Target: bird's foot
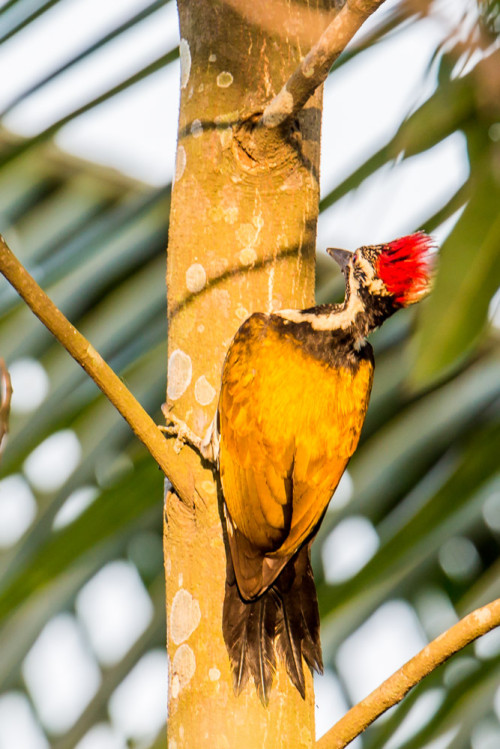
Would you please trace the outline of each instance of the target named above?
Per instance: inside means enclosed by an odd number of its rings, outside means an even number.
[[[159,429],[167,436],[176,438],[174,449],[179,454],[184,444],[189,444],[200,452],[201,440],[182,420],[170,413],[166,404],[162,404],[162,411],[167,421],[167,425],[159,425]]]
[[[218,456],[218,437],[214,422],[212,422],[203,438],[200,437],[188,427],[186,423],[171,413],[171,407],[166,404],[162,404],[162,411],[167,423],[165,426],[160,425],[159,428],[167,436],[171,436],[177,438],[173,449],[179,454],[184,444],[188,444],[199,452],[204,459],[211,463],[216,463]]]

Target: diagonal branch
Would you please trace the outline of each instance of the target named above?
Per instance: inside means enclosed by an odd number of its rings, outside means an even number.
[[[72,325],[54,304],[17,259],[0,235],[0,271],[17,291],[34,313],[92,379],[124,418],[138,438],[142,441],[167,476],[172,476],[173,470],[172,453],[167,450],[167,443],[159,428],[120,379],[83,335]]]
[[[388,709],[402,700],[409,690],[453,655],[479,637],[500,625],[500,598],[491,603],[472,612],[434,640],[363,700],[355,706],[316,743],[316,749],[343,749],[357,736],[363,732],[372,722]]]
[[[273,128],[296,116],[314,92],[325,80],[332,65],[367,18],[382,4],[385,0],[347,0],[341,11],[335,16],[318,40],[293,73],[285,85],[264,110],[262,117],[262,124],[268,128]]]

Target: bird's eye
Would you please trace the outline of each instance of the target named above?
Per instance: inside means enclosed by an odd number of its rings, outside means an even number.
[[[352,255],[352,262],[356,262],[357,258],[357,254],[355,251]]]

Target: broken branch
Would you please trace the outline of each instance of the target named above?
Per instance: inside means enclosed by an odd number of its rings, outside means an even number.
[[[283,88],[265,108],[261,120],[262,124],[268,128],[273,128],[296,116],[314,92],[325,80],[332,65],[367,18],[382,4],[385,0],[347,0],[341,11],[335,16],[317,41],[292,74]]]

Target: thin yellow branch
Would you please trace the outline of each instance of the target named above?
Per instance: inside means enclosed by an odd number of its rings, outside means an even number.
[[[94,348],[76,328],[71,324],[30,275],[10,250],[4,239],[0,235],[0,271],[17,291],[34,313],[92,379],[124,418],[136,435],[143,443],[165,473],[171,476],[173,466],[171,455],[167,449],[166,441],[159,428],[119,378]]]
[[[292,74],[285,85],[277,95],[266,107],[262,116],[262,124],[269,128],[277,127],[285,121],[297,115],[317,88],[324,82],[332,65],[367,18],[382,4],[385,0],[347,0],[341,11],[335,16],[322,34],[319,39]]]
[[[316,749],[342,749],[361,733],[378,717],[388,709],[402,700],[409,690],[453,655],[481,636],[500,625],[500,598],[491,603],[472,612],[434,640],[363,700],[355,706],[316,743]]]
[[[4,445],[4,438],[8,432],[9,426],[10,407],[12,394],[12,387],[10,375],[6,366],[4,359],[0,357],[0,390],[1,394],[0,401],[0,457],[2,453]]]

